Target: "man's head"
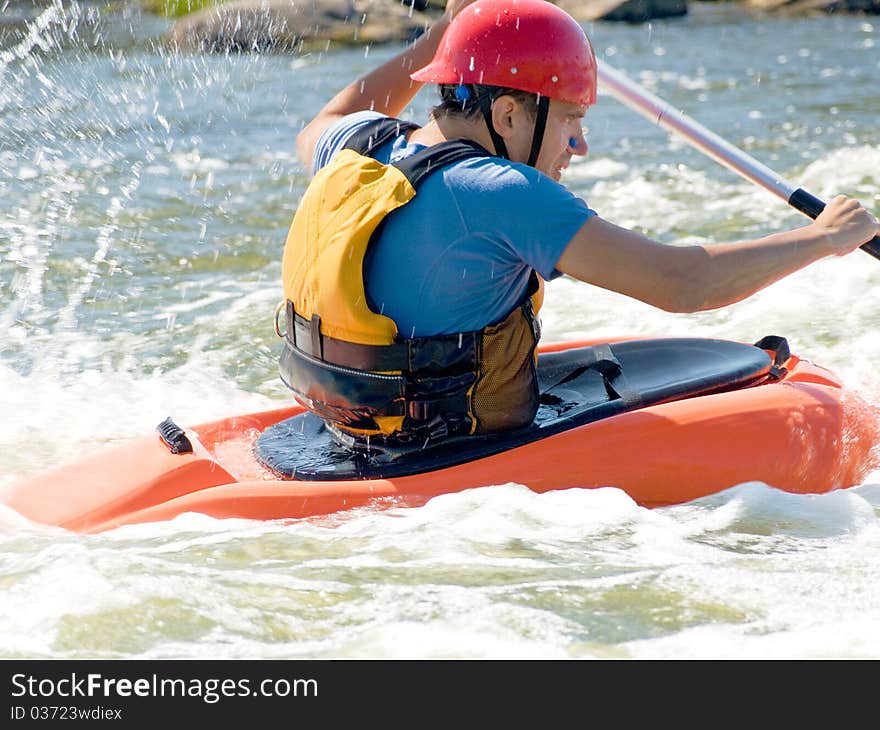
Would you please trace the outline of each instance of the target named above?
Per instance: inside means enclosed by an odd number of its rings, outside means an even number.
[[[596,99],[597,73],[594,52],[582,28],[573,18],[556,6],[544,0],[478,0],[459,13],[448,27],[432,62],[410,76],[416,81],[441,84],[441,104],[434,112],[454,112],[457,102],[464,114],[481,112],[498,155],[535,166],[553,176],[553,166],[568,165],[557,161],[567,156],[558,150],[542,163],[546,124],[583,116]],[[578,121],[576,133],[572,124],[566,123],[564,130],[546,130],[554,136],[563,135],[568,154],[585,154],[586,146]],[[523,115],[531,120],[531,142],[523,154],[518,118]]]

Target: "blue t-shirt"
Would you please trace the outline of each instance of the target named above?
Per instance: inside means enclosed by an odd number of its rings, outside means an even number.
[[[547,281],[561,275],[554,267],[573,236],[594,213],[580,197],[534,168],[494,157],[461,160],[425,178],[411,201],[388,216],[380,235],[372,242],[364,263],[364,277],[369,307],[394,320],[403,338],[477,330],[503,320],[525,296],[532,268]],[[317,141],[313,163],[314,172],[325,166],[356,130],[381,114],[373,112],[360,112],[347,116],[330,126]],[[424,145],[408,144],[403,134],[378,148],[372,156],[383,163],[395,162],[423,149]]]

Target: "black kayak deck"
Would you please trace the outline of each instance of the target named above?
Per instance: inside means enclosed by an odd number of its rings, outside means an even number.
[[[695,338],[668,338],[625,341],[539,354],[538,375],[541,405],[533,423],[524,428],[500,433],[450,438],[430,447],[394,450],[355,451],[339,443],[316,415],[306,412],[268,427],[254,443],[255,458],[282,478],[319,481],[357,479],[390,478],[447,468],[517,447],[584,424],[643,407],[745,387],[766,380],[774,365],[773,359],[761,345],[766,341],[784,338],[766,338],[755,345],[724,340]]]

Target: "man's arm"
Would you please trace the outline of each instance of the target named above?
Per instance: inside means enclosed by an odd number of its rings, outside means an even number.
[[[325,129],[343,116],[357,111],[372,110],[391,116],[398,116],[423,85],[410,79],[410,73],[428,64],[432,59],[445,30],[456,13],[474,0],[448,0],[444,15],[408,48],[370,73],[356,80],[338,92],[297,136],[297,153],[301,162],[310,170],[316,143]]]
[[[855,200],[844,196],[836,196],[814,222],[803,227],[758,239],[705,246],[698,245],[682,246],[666,245],[593,216],[583,225],[560,257],[556,269],[577,279],[624,294],[670,312],[691,312],[714,309],[742,300],[772,283],[826,256],[848,254],[880,232],[878,221]]]

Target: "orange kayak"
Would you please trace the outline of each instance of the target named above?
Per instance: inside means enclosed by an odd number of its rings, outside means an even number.
[[[542,404],[532,426],[509,433],[466,437],[400,451],[379,447],[353,449],[337,441],[317,418],[297,405],[182,428],[169,418],[155,432],[82,460],[8,485],[0,491],[0,501],[32,521],[80,532],[97,532],[128,524],[168,520],[190,511],[218,518],[285,519],[318,516],[365,506],[418,506],[435,496],[476,487],[510,483],[524,484],[535,491],[610,486],[624,490],[641,506],[656,507],[689,501],[749,481],[760,481],[789,492],[819,493],[859,484],[875,466],[874,449],[880,433],[876,409],[846,388],[837,376],[790,353],[784,338],[767,337],[755,344],[700,338],[619,339],[556,344],[542,347],[537,361]]]

